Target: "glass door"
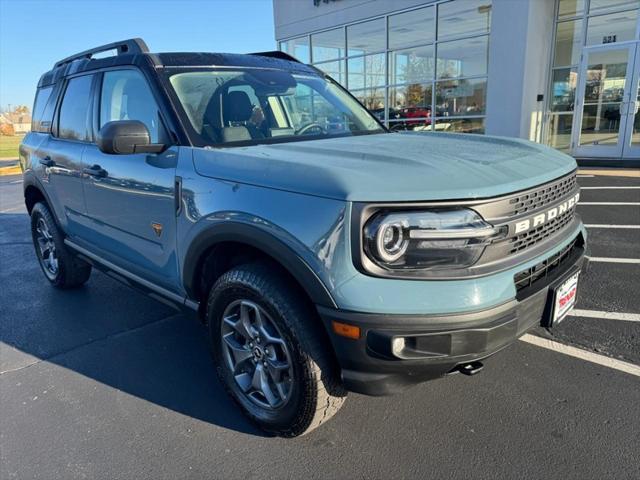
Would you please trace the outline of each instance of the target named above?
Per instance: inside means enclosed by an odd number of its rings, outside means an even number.
[[[625,139],[622,155],[624,159],[640,159],[640,44],[636,49],[635,65],[632,76],[630,94],[623,110],[623,115],[627,117]]]
[[[634,121],[629,106],[633,84],[636,88],[633,95],[637,95],[637,80],[633,78],[638,76],[634,65],[636,54],[636,43],[588,47],[584,49],[579,74],[579,82],[577,94],[578,101],[574,123],[572,144],[574,156],[590,158],[605,157],[618,159],[622,158],[629,129],[628,125]]]

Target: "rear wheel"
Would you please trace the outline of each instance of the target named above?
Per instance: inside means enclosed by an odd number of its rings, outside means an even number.
[[[35,204],[31,213],[31,230],[34,245],[41,269],[49,282],[57,288],[68,289],[77,287],[83,284],[89,279],[91,272],[91,266],[73,255],[64,243],[64,237],[55,222],[49,208],[42,202]]]
[[[317,314],[300,297],[297,290],[285,280],[281,271],[266,264],[252,264],[237,267],[226,273],[217,281],[210,292],[207,311],[212,349],[217,365],[218,374],[225,387],[247,416],[265,430],[283,436],[295,436],[305,434],[322,424],[336,413],[347,395],[340,384],[338,370]]]

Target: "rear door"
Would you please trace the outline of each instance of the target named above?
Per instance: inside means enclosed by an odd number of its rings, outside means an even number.
[[[174,291],[179,288],[175,250],[175,235],[176,213],[174,193],[177,158],[177,147],[170,148],[161,154],[143,154],[115,155],[103,154],[93,142],[85,148],[83,159],[86,165],[84,182],[87,213],[92,233],[89,248],[106,259],[147,280]],[[94,101],[96,106],[94,122],[97,130],[109,121],[124,120],[140,120],[148,127],[153,143],[170,143],[156,100],[143,74],[135,68],[106,71],[100,74]]]
[[[83,170],[82,156],[87,146],[92,140],[90,128],[90,114],[92,98],[92,91],[95,75],[90,74],[71,78],[67,80],[52,130],[52,134],[39,150],[40,162],[46,166],[44,176],[49,185],[49,195],[56,211],[64,226],[65,232],[71,236],[78,235],[82,229],[82,218],[86,213],[82,180]]]

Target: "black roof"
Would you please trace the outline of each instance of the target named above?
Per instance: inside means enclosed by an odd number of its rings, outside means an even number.
[[[112,43],[81,52],[56,62],[53,69],[43,74],[40,79],[38,87],[53,84],[66,76],[85,71],[89,71],[107,67],[123,65],[131,65],[172,68],[187,67],[243,67],[279,69],[301,73],[318,73],[317,69],[301,62],[286,53],[278,51],[271,51],[245,54],[181,52],[157,53],[150,53],[143,39],[135,38]],[[115,51],[116,55],[103,58],[93,58],[94,55],[106,51]]]

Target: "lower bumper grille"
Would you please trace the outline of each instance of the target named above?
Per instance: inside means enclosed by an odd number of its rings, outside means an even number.
[[[547,277],[553,272],[564,266],[573,255],[577,249],[582,247],[583,243],[582,236],[580,235],[560,251],[541,262],[528,269],[522,271],[513,276],[517,292],[534,285],[537,282]]]

